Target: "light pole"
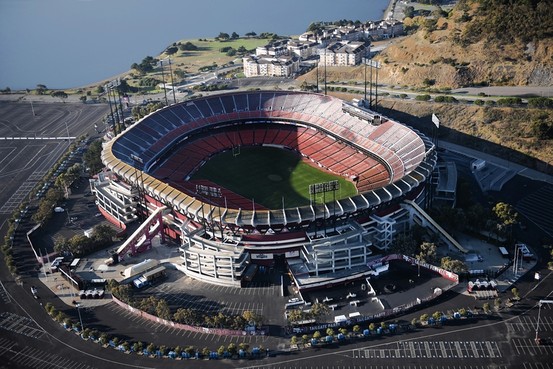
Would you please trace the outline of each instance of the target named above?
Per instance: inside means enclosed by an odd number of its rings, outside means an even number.
[[[513,267],[514,278],[516,278],[518,274],[519,264],[518,265],[519,261],[518,261],[520,254],[520,249],[518,244],[515,244],[514,260]]]
[[[172,91],[174,103],[176,104],[176,98],[174,85],[173,74],[171,64],[171,59],[168,57],[167,56],[168,61],[170,74],[171,82]]]
[[[69,134],[68,123],[66,119],[65,122],[66,130],[67,140],[69,140]]]
[[[84,331],[84,327],[80,311],[80,305],[81,307],[80,303],[77,303],[75,304],[78,314],[81,327],[81,332]]]
[[[536,326],[535,339],[536,344],[539,344],[539,338],[538,333],[540,320],[541,310],[541,306],[544,304],[553,304],[553,300],[540,300],[538,304],[539,310],[538,309],[538,314]]]
[[[166,86],[164,74],[163,60],[160,60],[161,71],[163,83],[163,87],[165,98],[165,105],[168,106],[168,102]]]

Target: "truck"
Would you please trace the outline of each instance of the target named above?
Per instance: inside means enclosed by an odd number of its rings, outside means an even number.
[[[141,275],[137,278],[132,281],[134,286],[139,289],[150,285],[161,278],[165,277],[166,273],[165,270],[166,270],[164,266],[160,266],[150,270]]]

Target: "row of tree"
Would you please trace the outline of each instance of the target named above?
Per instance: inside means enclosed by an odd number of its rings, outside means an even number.
[[[103,249],[113,244],[113,240],[117,233],[117,231],[108,225],[100,224],[94,227],[90,237],[80,234],[75,235],[68,239],[62,236],[57,237],[54,242],[54,250],[59,253],[69,252],[77,257],[82,257],[95,251]]]
[[[112,279],[108,283],[108,288],[112,294],[122,301],[140,310],[163,319],[189,325],[206,327],[211,328],[221,328],[237,330],[242,330],[248,325],[261,326],[263,321],[263,317],[255,312],[249,310],[243,311],[241,315],[227,315],[220,312],[215,314],[211,314],[187,308],[179,308],[172,314],[170,307],[165,299],[154,296],[150,296],[145,298],[135,298],[132,287],[127,284],[121,284]]]
[[[216,352],[219,357],[234,357],[240,352],[247,353],[250,348],[249,344],[243,342],[238,344],[232,342],[226,346],[222,345],[217,350],[212,350],[206,347],[200,349],[192,345],[171,347],[166,345],[157,345],[153,343],[145,343],[141,341],[131,342],[122,340],[118,337],[95,329],[81,327],[80,322],[75,321],[62,311],[55,308],[52,303],[47,303],[44,308],[50,316],[56,321],[63,325],[66,329],[73,330],[79,333],[83,339],[88,339],[97,342],[105,347],[110,345],[117,349],[121,349],[126,352],[133,352],[143,354],[145,349],[147,354],[154,356],[159,355],[166,358],[171,352],[176,357],[181,357],[184,352],[188,357],[209,358],[212,353]],[[263,352],[264,348],[260,345],[253,349],[257,352]]]

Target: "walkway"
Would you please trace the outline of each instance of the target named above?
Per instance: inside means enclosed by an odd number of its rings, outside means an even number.
[[[545,182],[553,185],[553,176],[526,167],[492,155],[445,141],[440,140],[438,143],[439,147],[477,159],[481,159],[507,169],[505,170],[513,171],[517,174],[531,179]]]

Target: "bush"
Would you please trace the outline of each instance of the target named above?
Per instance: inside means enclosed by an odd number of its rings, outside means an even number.
[[[417,100],[420,101],[427,101],[431,100],[431,96],[427,94],[423,94],[425,95],[418,95],[414,98]]]
[[[474,103],[474,104],[479,106],[483,106],[485,102],[483,100],[477,99],[479,100],[475,100]]]
[[[522,105],[522,99],[517,97],[507,97],[509,98],[504,98],[498,99],[497,104],[500,105],[504,106],[515,105]]]
[[[539,97],[535,98],[529,98],[528,101],[528,106],[532,108],[553,108],[553,99],[542,97]]]

